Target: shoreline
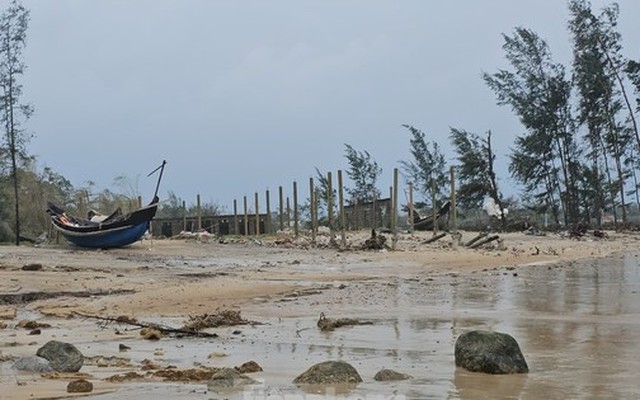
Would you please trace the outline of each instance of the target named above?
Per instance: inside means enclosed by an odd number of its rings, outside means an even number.
[[[392,315],[413,319],[425,312],[441,324],[452,318],[466,318],[465,308],[447,312],[448,298],[470,299],[479,318],[492,318],[496,294],[514,285],[524,291],[527,287],[521,276],[529,274],[543,280],[546,274],[569,269],[586,261],[637,253],[640,249],[640,235],[609,233],[606,239],[575,240],[553,236],[501,235],[501,241],[477,250],[454,246],[449,239],[426,245],[422,243],[429,234],[399,235],[396,251],[344,250],[309,246],[308,239],[281,235],[224,244],[217,241],[161,240],[146,241],[127,248],[106,251],[76,249],[64,246],[28,247],[0,246],[0,295],[11,296],[34,292],[63,294],[55,297],[0,306],[0,315],[9,316],[0,332],[7,340],[0,348],[1,356],[29,356],[50,338],[76,343],[95,357],[97,350],[111,353],[119,340],[131,341],[141,354],[154,351],[154,345],[139,337],[137,333],[114,336],[113,328],[97,332],[96,322],[78,317],[75,312],[112,317],[125,316],[146,321],[169,321],[175,324],[189,316],[200,315],[226,309],[241,311],[244,317],[270,323],[264,328],[240,330],[258,344],[265,339],[259,329],[274,340],[284,332],[291,334],[301,329],[305,332],[302,339],[290,338],[284,342],[303,340],[306,334],[315,337],[315,322],[321,311],[332,317],[364,317],[380,321],[381,327],[365,329],[383,330]],[[254,346],[237,342],[229,329],[213,329],[221,334],[222,342],[237,350],[214,364],[243,363],[250,358],[273,357],[281,363],[280,357]],[[34,385],[16,388],[16,399],[26,394],[35,398],[47,397],[52,387],[60,387],[60,382],[39,377]],[[24,318],[50,323],[54,328],[44,330],[35,337],[16,325]],[[333,334],[356,345],[370,340],[366,330],[354,330]],[[349,243],[355,248],[368,238],[368,232],[349,234]],[[96,379],[96,390],[100,389],[105,369],[86,367]],[[175,339],[165,338],[155,344],[166,350]],[[39,270],[23,270],[28,264],[42,264]],[[318,340],[334,343],[335,338],[318,335]],[[4,376],[1,382],[10,383],[13,378]],[[280,384],[287,384],[279,379],[267,376]],[[447,328],[438,334],[452,334]],[[262,365],[268,371],[275,365]]]

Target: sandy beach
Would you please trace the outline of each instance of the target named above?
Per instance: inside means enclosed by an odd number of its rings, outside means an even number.
[[[78,376],[47,376],[18,372],[10,368],[15,358],[31,355],[51,339],[73,343],[89,360],[79,372],[95,386],[91,398],[326,398],[327,394],[306,393],[290,382],[314,363],[335,358],[352,363],[365,380],[353,392],[335,395],[347,398],[526,398],[621,398],[640,389],[629,375],[640,362],[624,358],[598,358],[599,352],[615,352],[630,344],[638,348],[638,274],[636,253],[640,253],[640,234],[607,232],[603,239],[590,235],[577,239],[555,234],[535,236],[518,233],[500,234],[500,239],[474,250],[463,245],[477,234],[463,231],[460,243],[448,237],[425,245],[431,233],[399,234],[393,250],[361,250],[368,233],[347,233],[347,246],[332,246],[325,235],[312,244],[310,238],[284,234],[254,238],[221,240],[212,237],[172,240],[145,240],[123,249],[89,251],[64,245],[33,247],[0,246],[0,343],[2,398],[60,398],[68,396],[65,385]],[[456,337],[466,329],[494,329],[512,334],[520,343],[532,371],[526,376],[486,376],[455,369],[452,354]],[[118,381],[108,378],[129,372],[141,372],[145,361],[180,370],[210,367],[232,367],[255,360],[264,370],[250,375],[263,384],[249,392],[231,392],[221,396],[207,391],[206,381],[176,382],[148,376],[144,379]],[[234,310],[255,324],[205,329],[213,338],[165,335],[158,340],[144,340],[138,326],[93,318],[121,318],[179,328],[192,316],[212,314],[220,310]],[[321,312],[330,317],[365,319],[373,324],[320,332],[315,324]],[[373,382],[372,375],[384,367],[408,373],[414,378],[400,383]],[[46,324],[36,332],[24,327],[24,320]],[[603,368],[617,373],[617,381],[596,372]],[[565,374],[555,378],[553,369],[565,366]],[[582,369],[574,370],[563,364],[582,363]]]

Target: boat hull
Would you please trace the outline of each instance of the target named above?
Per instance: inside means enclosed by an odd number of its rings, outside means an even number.
[[[129,245],[139,240],[149,228],[149,222],[145,222],[127,227],[123,227],[110,230],[106,230],[89,233],[78,234],[59,229],[67,242],[77,246],[89,248],[115,248]]]

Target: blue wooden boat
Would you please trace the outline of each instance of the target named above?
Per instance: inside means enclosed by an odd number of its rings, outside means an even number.
[[[129,245],[141,239],[149,228],[150,224],[156,213],[159,201],[158,192],[166,161],[148,175],[150,176],[159,170],[160,171],[153,199],[147,206],[138,209],[128,214],[123,215],[120,209],[97,221],[92,218],[84,219],[67,214],[65,210],[50,202],[49,201],[47,211],[50,215],[54,228],[61,233],[68,242],[78,246],[90,248],[115,248]]]
[[[118,210],[100,222],[75,217],[68,214],[61,208],[49,202],[47,211],[50,215],[54,228],[60,232],[69,243],[82,247],[93,248],[115,248],[129,245],[139,240],[149,228],[150,222],[156,214],[159,199],[156,195],[151,203],[128,214],[123,214]]]

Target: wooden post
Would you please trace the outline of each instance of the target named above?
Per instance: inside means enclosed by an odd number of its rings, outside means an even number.
[[[280,231],[284,231],[284,210],[283,191],[283,187],[279,185],[279,225]]]
[[[371,222],[372,224],[371,229],[374,230],[377,228],[377,195],[374,193],[372,204],[372,217]]]
[[[260,235],[260,228],[259,207],[259,197],[258,192],[255,192],[254,200],[255,212],[255,227],[254,231],[256,236]]]
[[[237,201],[235,198],[233,201],[234,219],[233,218],[234,227],[234,235],[238,235],[239,233],[238,217],[237,210]]]
[[[299,234],[298,208],[297,189],[297,183],[295,180],[293,183],[293,196],[294,208],[293,212],[294,216],[294,229],[296,238]]]
[[[317,226],[317,221],[315,211],[315,195],[314,182],[313,177],[310,177],[309,180],[310,210],[311,228],[312,242],[316,243],[315,242],[316,238]]]
[[[340,219],[341,231],[341,246],[346,246],[346,231],[345,233],[346,226],[344,204],[343,189],[342,170],[338,170],[338,184],[339,206]]]
[[[389,189],[390,208],[389,211],[389,230],[393,231],[393,227],[392,225],[393,215],[392,215],[394,207],[393,200],[393,186],[390,186]]]
[[[197,230],[198,232],[201,230],[202,226],[201,204],[200,198],[200,194],[197,194],[196,204],[197,212]]]
[[[186,213],[187,215],[186,204],[186,203],[183,199],[182,205],[183,213],[183,231],[186,232],[187,228],[187,218]]]
[[[265,233],[270,233],[271,229],[271,221],[270,200],[270,191],[267,189],[265,193],[266,203],[266,210],[265,229]]]
[[[393,174],[393,209],[392,214],[393,218],[392,227],[393,236],[394,236],[392,243],[392,248],[394,251],[397,241],[397,225],[398,203],[398,169],[394,167]]]
[[[436,184],[435,180],[432,180],[432,213],[433,229],[433,233],[434,237],[437,233],[438,229],[437,217],[436,202]]]
[[[328,171],[327,178],[327,206],[328,222],[330,233],[331,238],[333,238],[333,196],[332,177],[332,173]]]
[[[141,196],[137,196],[137,207],[140,208],[142,207],[142,198]]]
[[[248,214],[248,210],[247,195],[243,196],[244,208],[244,230],[243,234],[246,235],[250,234],[249,233],[249,227]]]
[[[413,184],[409,182],[409,207],[410,233],[413,234],[414,230],[414,224],[413,195]]]
[[[287,228],[290,228],[291,226],[291,214],[290,199],[287,195],[286,202],[286,224]]]
[[[452,232],[457,232],[457,220],[456,201],[456,197],[455,174],[455,166],[451,166],[450,169],[451,191],[451,205],[452,227]]]

